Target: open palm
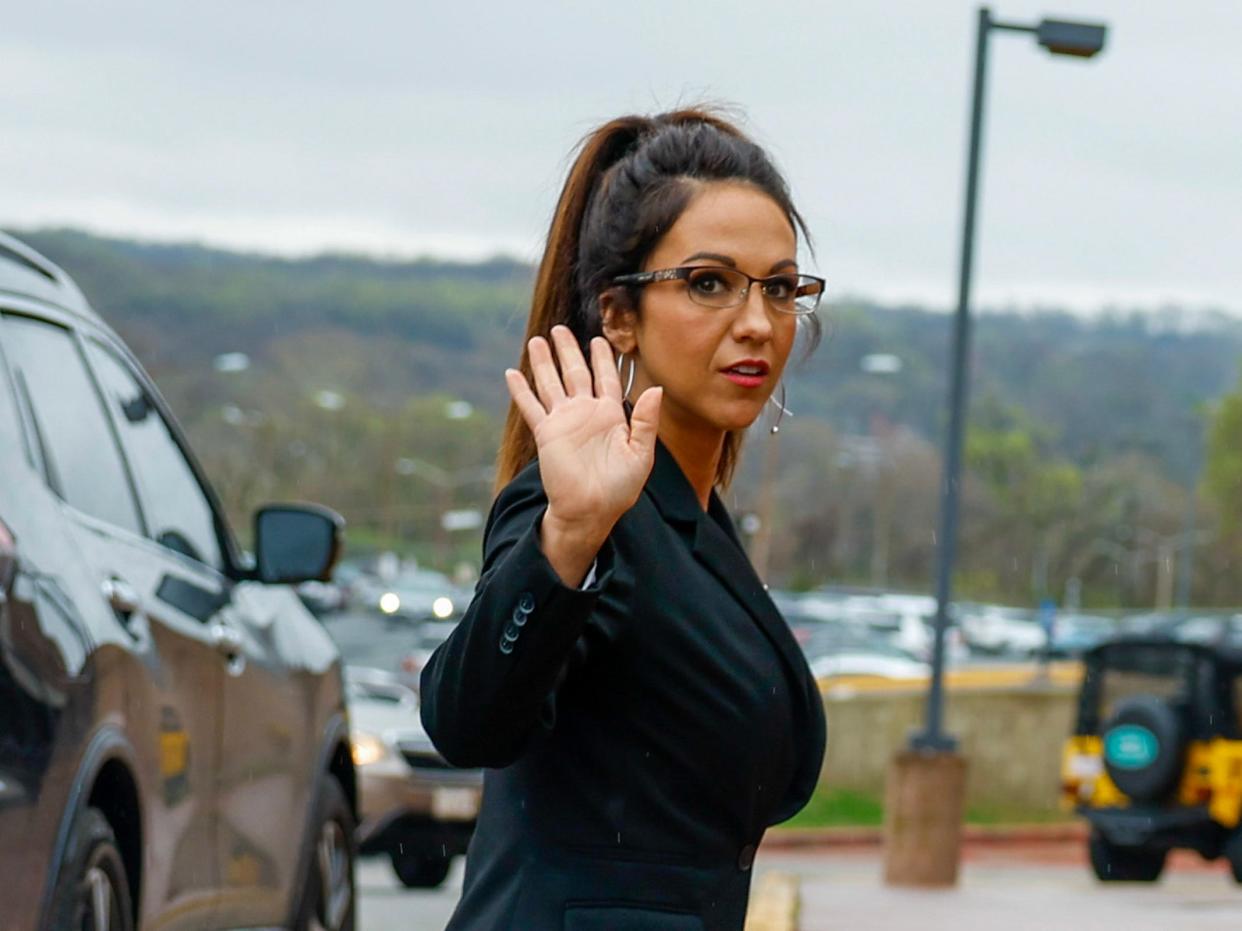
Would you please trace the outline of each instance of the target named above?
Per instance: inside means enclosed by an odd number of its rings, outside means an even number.
[[[511,396],[533,434],[537,446],[540,472],[550,509],[561,521],[611,527],[637,500],[653,465],[662,388],[646,389],[636,403],[628,423],[623,406],[623,393],[608,342],[598,336],[591,341],[592,367],[588,367],[573,335],[564,325],[552,329],[552,339],[560,365],[559,374],[548,341],[537,336],[528,345],[535,389],[517,370],[506,370],[506,380]]]

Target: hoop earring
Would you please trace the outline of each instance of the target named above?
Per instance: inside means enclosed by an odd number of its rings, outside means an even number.
[[[777,420],[770,429],[770,434],[775,435],[779,433],[780,423],[784,415],[794,416],[792,411],[785,406],[786,395],[786,391],[783,381],[780,387],[781,395],[781,401],[776,401],[774,397],[769,397],[768,401],[773,404],[778,408]]]
[[[631,357],[628,376],[623,396],[623,400],[628,401],[635,377],[636,363]],[[620,353],[617,358],[617,369],[619,378],[622,370],[622,364],[626,357],[625,353]]]

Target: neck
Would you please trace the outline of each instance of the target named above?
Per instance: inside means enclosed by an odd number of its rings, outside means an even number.
[[[662,417],[658,435],[690,483],[702,508],[706,510],[716,479],[717,471],[723,451],[724,433],[720,431],[686,430],[672,418]]]

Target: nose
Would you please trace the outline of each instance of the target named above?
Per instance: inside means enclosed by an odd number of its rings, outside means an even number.
[[[767,301],[763,294],[762,288],[751,285],[747,289],[743,303],[738,307],[733,320],[733,336],[740,341],[748,341],[765,342],[772,337],[773,325]]]

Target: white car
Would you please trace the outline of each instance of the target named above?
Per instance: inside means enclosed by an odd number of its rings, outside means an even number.
[[[847,676],[866,676],[905,681],[923,679],[930,675],[930,668],[928,664],[918,661],[896,651],[889,653],[866,651],[846,651],[821,657],[811,664],[812,673],[818,678],[829,678]]]
[[[1047,634],[1041,625],[1031,617],[1030,613],[1021,609],[993,606],[986,606],[981,609],[966,613],[962,620],[962,628],[968,645],[982,652],[1014,654],[1031,657],[1045,650],[1048,643]]]

